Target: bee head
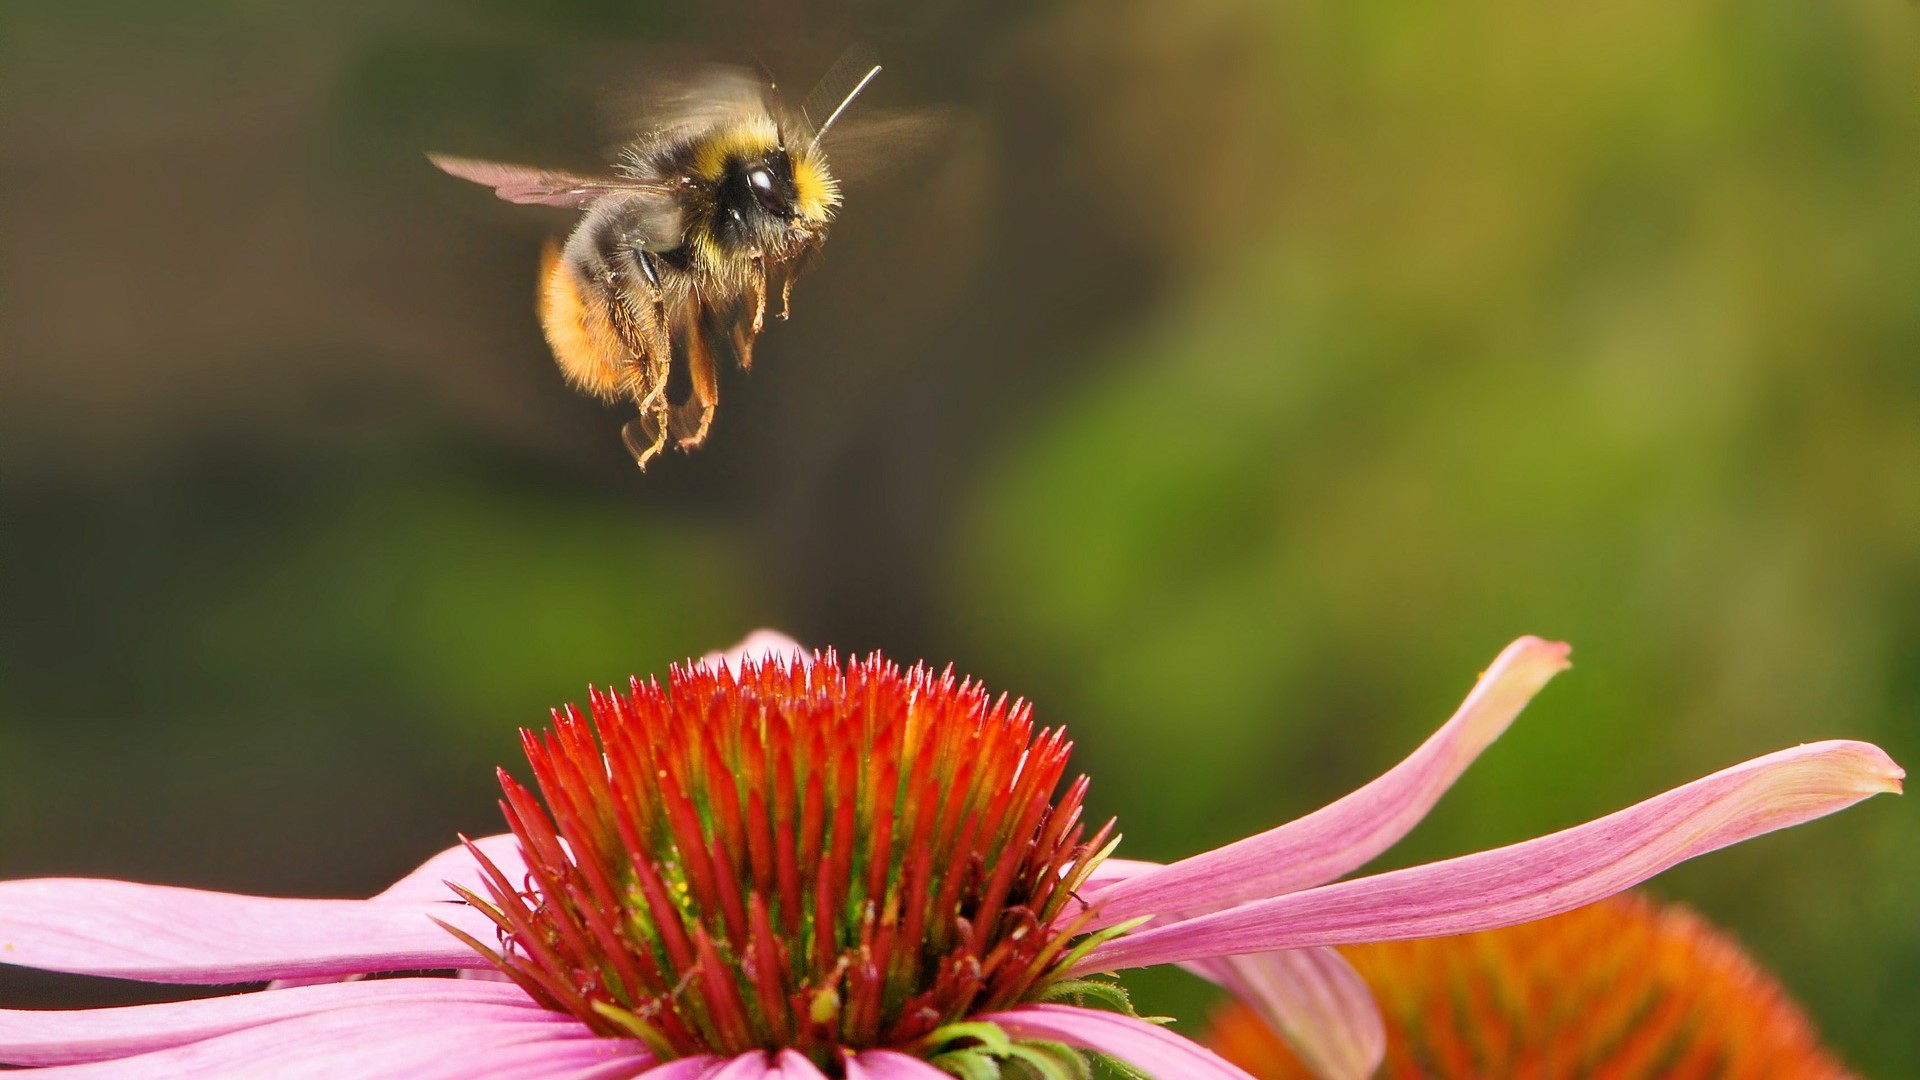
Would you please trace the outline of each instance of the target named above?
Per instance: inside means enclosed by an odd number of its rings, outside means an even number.
[[[711,133],[695,147],[692,173],[712,185],[720,220],[714,223],[724,232],[730,228],[766,235],[789,229],[808,231],[825,224],[839,200],[838,189],[817,150],[803,143],[789,147],[779,126],[768,115],[749,122]]]
[[[721,203],[750,220],[757,213],[768,223],[806,228],[826,223],[839,199],[835,184],[816,154],[792,152],[778,142],[761,153],[744,155],[731,162],[721,186]]]
[[[764,153],[735,160],[722,183],[721,200],[728,207],[750,217],[755,211],[779,222],[791,222],[799,216],[799,196],[791,158],[784,148],[776,146]]]

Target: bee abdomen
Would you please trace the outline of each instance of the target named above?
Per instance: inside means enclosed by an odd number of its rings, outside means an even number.
[[[587,279],[572,262],[563,258],[559,244],[550,241],[543,250],[537,308],[546,339],[567,382],[604,400],[614,401],[630,394],[636,361],[614,324],[614,305],[619,302],[600,283]]]

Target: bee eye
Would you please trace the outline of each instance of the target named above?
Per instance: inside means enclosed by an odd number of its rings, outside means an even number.
[[[779,216],[786,216],[789,208],[785,199],[781,194],[772,173],[763,165],[749,171],[747,175],[748,184],[758,202],[767,212]]]

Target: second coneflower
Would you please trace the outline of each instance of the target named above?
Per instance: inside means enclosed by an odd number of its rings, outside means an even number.
[[[1537,922],[1453,937],[1361,945],[1342,950],[1376,995],[1384,1021],[1383,1080],[1474,1080],[1486,1077],[1610,1077],[1619,1080],[1843,1080],[1850,1075],[1821,1045],[1810,1023],[1781,988],[1730,939],[1684,908],[1626,894]],[[1250,1003],[1236,1003],[1217,1012],[1207,1042],[1262,1080],[1316,1080],[1317,1072],[1307,1067]]]
[[[277,900],[106,881],[38,880],[0,883],[0,959],[33,967],[172,982],[286,981],[261,992],[120,1010],[0,1014],[0,1062],[85,1067],[126,1076],[282,1075],[877,1078],[1073,1076],[1099,1055],[1155,1077],[1245,1077],[1240,1069],[1159,1024],[1133,1016],[1103,973],[1156,963],[1191,963],[1233,986],[1259,967],[1263,1000],[1296,1023],[1296,1041],[1334,1065],[1366,1057],[1379,1022],[1359,978],[1329,945],[1460,933],[1540,918],[1621,890],[1684,859],[1899,788],[1900,771],[1877,747],[1848,741],[1805,745],[1738,765],[1587,825],[1490,852],[1329,885],[1399,839],[1565,661],[1565,648],[1528,637],[1502,653],[1454,717],[1402,764],[1333,806],[1251,838],[1165,867],[1108,858],[1112,827],[1081,820],[1086,779],[1071,774],[1064,734],[1035,726],[1029,709],[947,675],[870,660],[780,655],[764,663],[700,664],[556,714],[553,729],[525,737],[537,792],[502,774],[510,833],[451,850],[371,901]],[[492,976],[458,981],[418,974],[443,969]],[[401,977],[333,983],[348,976],[411,972]]]

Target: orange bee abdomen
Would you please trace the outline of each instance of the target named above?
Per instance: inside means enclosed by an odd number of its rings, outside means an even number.
[[[560,245],[550,240],[543,251],[536,305],[547,341],[562,372],[570,384],[610,402],[628,394],[634,373],[634,358],[616,330],[610,305],[616,300],[582,280],[577,270],[562,259]]]

